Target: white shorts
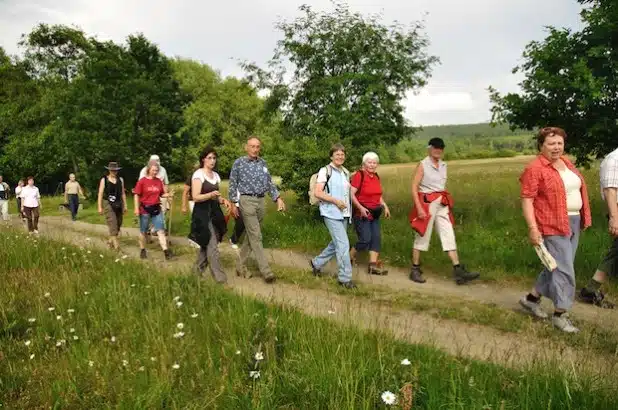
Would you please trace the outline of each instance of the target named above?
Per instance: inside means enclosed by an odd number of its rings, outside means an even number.
[[[440,196],[429,205],[429,213],[431,216],[424,236],[420,236],[417,232],[414,243],[414,249],[422,251],[427,251],[429,247],[434,224],[438,232],[442,244],[442,248],[444,252],[456,250],[456,241],[453,226],[449,218],[449,207],[441,204],[442,197]]]

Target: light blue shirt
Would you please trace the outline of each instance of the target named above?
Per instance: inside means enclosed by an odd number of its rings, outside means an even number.
[[[335,204],[321,200],[319,207],[321,216],[336,220],[342,220],[351,216],[351,199],[349,178],[349,174],[345,168],[339,169],[330,164],[326,167],[330,167],[331,176],[328,182],[328,191],[325,185],[324,191],[336,199],[341,200],[347,203],[347,208],[342,211]],[[324,183],[327,178],[327,168],[323,167],[318,174],[317,183]]]

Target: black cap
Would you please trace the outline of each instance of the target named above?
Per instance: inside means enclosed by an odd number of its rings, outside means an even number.
[[[443,149],[445,148],[445,144],[443,140],[440,138],[436,138],[438,137],[430,139],[430,140],[428,144],[428,147],[431,147],[439,149]]]

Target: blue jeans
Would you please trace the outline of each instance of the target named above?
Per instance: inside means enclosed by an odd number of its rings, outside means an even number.
[[[337,259],[338,271],[338,278],[339,282],[345,283],[352,280],[352,269],[349,252],[350,248],[346,227],[347,223],[347,219],[337,220],[324,217],[324,222],[331,236],[332,240],[324,250],[312,261],[315,268],[320,269],[335,255]]]
[[[148,214],[144,214],[146,215],[141,214],[139,220],[140,232],[144,234],[148,232],[149,222],[152,223],[156,232],[163,231],[165,230],[164,217],[162,212],[155,216],[151,216]]]
[[[380,219],[374,219],[370,220],[356,217],[353,220],[358,239],[355,245],[355,249],[358,251],[363,251],[367,250],[369,251],[380,252],[381,248],[381,240]]]
[[[68,204],[71,214],[73,220],[76,220],[77,215],[79,207],[79,198],[77,194],[68,194]]]

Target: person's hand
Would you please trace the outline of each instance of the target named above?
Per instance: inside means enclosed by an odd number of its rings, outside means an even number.
[[[187,214],[187,207],[183,205],[181,208],[181,213],[183,214]]]
[[[139,208],[135,208],[134,211],[134,215],[137,217],[139,217]]]
[[[103,215],[103,211],[104,212],[102,207],[99,206],[98,209],[98,213],[101,215]]]
[[[367,219],[365,218],[369,218],[370,213],[368,209],[364,207],[361,207],[359,211],[360,211],[361,217]]]
[[[231,207],[231,211],[230,211],[233,217],[236,219],[239,217],[239,208],[237,206],[233,205]]]
[[[390,210],[389,209],[387,205],[386,204],[382,205],[384,206],[384,214],[385,218],[390,218],[391,216]]]
[[[610,217],[609,224],[609,233],[614,237],[618,237],[618,217]]]
[[[126,214],[128,212],[128,208],[125,206],[123,210],[123,214]]]
[[[213,191],[208,194],[209,196],[210,194],[209,199],[213,199],[217,198],[221,195],[219,191]]]
[[[540,245],[542,242],[542,236],[537,226],[532,228],[529,228],[528,237],[531,244],[535,246]]]
[[[232,206],[230,201],[226,199],[224,199],[222,200],[222,204],[226,209],[230,209],[231,207]]]
[[[277,203],[277,207],[279,212],[284,212],[286,211],[286,207],[284,202],[282,198],[279,197],[276,202]]]
[[[427,217],[428,216],[426,211],[421,207],[417,209],[418,213],[418,218],[422,220],[426,219]]]

